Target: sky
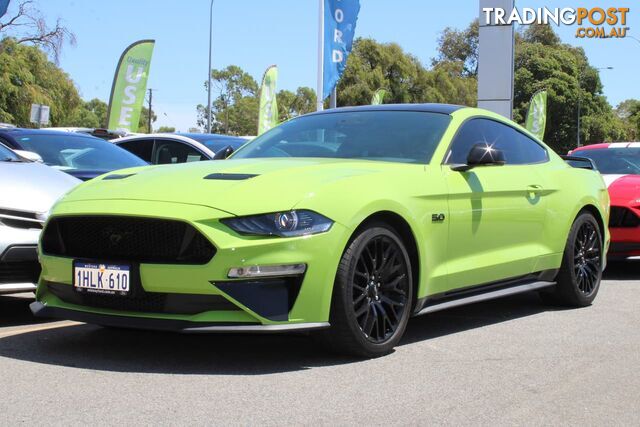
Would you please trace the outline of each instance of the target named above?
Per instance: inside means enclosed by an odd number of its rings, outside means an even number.
[[[154,109],[159,117],[154,127],[166,125],[184,131],[196,125],[196,105],[207,103],[207,94],[204,88],[208,66],[209,0],[183,0],[179,2],[167,0],[36,0],[37,5],[51,23],[58,17],[77,36],[76,46],[65,46],[59,64],[73,79],[85,99],[99,98],[107,102],[117,61],[124,48],[136,40],[152,38],[156,40],[148,84],[154,91]],[[213,52],[212,67],[220,69],[232,64],[238,65],[258,80],[269,65],[277,64],[279,68],[278,89],[294,90],[300,86],[316,87],[318,12],[318,0],[214,0],[213,15]],[[465,28],[479,13],[478,0],[433,1],[429,0],[361,0],[361,8],[356,29],[356,36],[373,38],[380,42],[396,42],[427,65],[436,54],[437,37],[445,27]],[[639,72],[640,60],[640,42],[632,39],[579,39],[575,37],[575,26],[555,27],[563,42],[583,47],[592,66],[614,68],[600,72],[605,94],[612,106],[627,98],[640,98]],[[516,7],[590,7],[603,6],[601,2],[584,0],[562,1],[516,0]],[[628,21],[629,33],[640,39],[640,10],[634,0],[618,0],[604,6],[630,7]]]

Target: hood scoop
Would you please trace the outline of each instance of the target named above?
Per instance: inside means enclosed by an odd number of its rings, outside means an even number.
[[[211,180],[230,180],[234,181],[239,180],[246,180],[260,175],[253,174],[229,173],[212,173],[212,174],[205,176],[204,179]]]
[[[130,173],[132,174],[115,174],[107,175],[107,176],[102,179],[104,180],[111,180],[124,179],[129,177],[135,175],[135,173]]]

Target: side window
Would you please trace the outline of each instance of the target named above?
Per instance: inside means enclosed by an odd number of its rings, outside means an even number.
[[[183,163],[195,161],[205,160],[204,156],[197,150],[189,145],[179,141],[158,139],[157,138],[153,164],[166,164]]]
[[[139,140],[128,141],[118,144],[118,146],[141,158],[142,159],[147,162],[151,162],[154,140],[152,139],[137,139]]]
[[[463,124],[453,142],[446,161],[447,164],[466,164],[467,156],[472,146],[478,143],[486,143],[504,152],[506,163],[514,165],[540,163],[548,160],[547,150],[530,138],[511,127],[490,119],[473,119]]]

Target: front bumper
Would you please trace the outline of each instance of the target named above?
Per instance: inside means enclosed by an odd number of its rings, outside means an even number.
[[[640,227],[629,228],[617,227],[610,227],[611,241],[608,257],[612,259],[640,256]]]
[[[184,333],[271,333],[315,330],[329,327],[329,323],[325,322],[311,323],[294,323],[274,325],[264,325],[257,323],[244,323],[196,322],[183,320],[167,319],[145,318],[117,315],[106,315],[48,306],[37,301],[30,304],[30,309],[36,317],[53,318],[96,324],[104,326],[139,329],[168,331]]]
[[[191,332],[245,331],[250,332],[310,329],[328,326],[329,312],[333,284],[341,252],[349,237],[348,229],[336,223],[327,233],[295,238],[266,238],[238,235],[218,220],[230,215],[208,207],[161,202],[116,200],[60,203],[51,215],[126,215],[155,218],[176,219],[188,222],[207,238],[216,248],[215,256],[205,265],[178,265],[142,263],[135,266],[143,293],[153,296],[161,295],[218,296],[230,304],[232,308],[182,312],[138,310],[130,307],[121,307],[91,306],[62,297],[48,288],[51,283],[72,289],[73,259],[40,254],[40,259],[43,269],[36,297],[40,305],[33,306],[35,315],[98,323],[149,329],[163,329]],[[275,282],[292,279],[279,278],[260,280],[229,279],[229,268],[263,265],[299,264],[307,264],[305,275],[297,277],[300,282],[295,293],[283,292],[283,285]],[[276,301],[279,308],[274,312],[270,300]],[[282,313],[282,304],[286,304],[288,312]]]

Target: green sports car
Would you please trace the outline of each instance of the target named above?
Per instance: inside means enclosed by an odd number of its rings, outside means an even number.
[[[410,316],[534,289],[546,299],[574,306],[590,305],[598,291],[609,240],[607,227],[609,199],[605,184],[597,171],[573,167],[521,127],[493,113],[479,109],[437,104],[372,106],[334,109],[289,120],[245,145],[225,161],[133,168],[107,174],[78,186],[55,205],[42,234],[40,245],[41,275],[32,311],[39,316],[76,320],[107,326],[197,332],[262,332],[314,330],[335,349],[369,358],[387,353],[400,341]]]

